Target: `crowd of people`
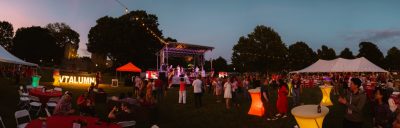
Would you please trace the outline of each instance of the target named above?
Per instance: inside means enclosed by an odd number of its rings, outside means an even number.
[[[287,118],[289,109],[302,104],[302,93],[304,89],[324,84],[333,86],[333,94],[338,96],[338,102],[342,105],[346,107],[343,123],[343,128],[353,128],[362,127],[365,114],[364,109],[371,109],[373,120],[373,125],[377,127],[387,128],[392,127],[400,128],[400,118],[398,106],[399,102],[398,95],[392,95],[393,92],[399,91],[399,89],[394,83],[391,77],[385,74],[335,74],[322,74],[309,75],[300,74],[278,75],[265,75],[253,74],[233,75],[229,77],[202,77],[199,75],[191,80],[190,84],[186,81],[184,77],[180,77],[180,83],[172,86],[177,88],[178,100],[177,104],[183,104],[192,103],[197,108],[202,108],[204,104],[202,100],[203,95],[212,95],[217,103],[224,102],[227,110],[240,107],[240,103],[249,103],[251,100],[248,90],[251,89],[260,88],[262,102],[267,110],[265,114],[266,120],[271,121],[277,120],[281,118]],[[125,119],[132,119],[136,109],[141,106],[153,108],[156,104],[162,100],[169,88],[168,80],[161,77],[158,79],[144,79],[137,76],[132,78],[132,84],[134,89],[128,93],[121,93],[119,97],[110,98],[118,103],[109,110],[108,119],[115,121],[122,121]],[[96,116],[94,93],[98,89],[96,85],[92,85],[87,92],[78,97],[77,101],[78,111],[81,115]],[[72,93],[68,92],[62,97],[54,111],[54,114],[71,114],[77,112],[71,106],[71,97]],[[193,100],[187,97],[188,94],[193,94]],[[186,100],[191,100],[194,102],[189,102]],[[291,99],[287,96],[290,95]]]

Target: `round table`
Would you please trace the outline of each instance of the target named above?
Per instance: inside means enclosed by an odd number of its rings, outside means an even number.
[[[334,86],[321,85],[323,86],[319,86],[321,90],[322,94],[322,96],[323,96],[320,104],[324,106],[331,106],[333,105],[330,98],[330,93],[333,87]]]
[[[299,128],[322,128],[323,121],[325,116],[328,114],[329,110],[327,107],[323,106],[321,106],[321,113],[318,113],[317,110],[318,105],[304,105],[293,108],[291,111],[292,115],[294,116],[296,120],[298,125],[301,127]]]
[[[249,92],[251,96],[251,106],[248,112],[249,115],[263,116],[265,112],[265,110],[263,104],[261,100],[261,93],[260,88],[255,88],[257,89],[251,89],[247,92]]]
[[[87,123],[87,127],[85,128],[120,128],[122,127],[118,125],[113,123],[99,122],[98,123],[99,119],[94,117],[76,116],[51,116],[46,119],[46,123],[48,128],[72,128],[73,126],[73,122],[79,120],[85,121]],[[33,120],[25,127],[28,128],[41,128],[42,126],[42,120],[36,119],[37,120]]]
[[[62,96],[62,92],[61,91],[57,91],[53,90],[43,92],[41,88],[31,88],[33,89],[29,89],[29,93],[30,95],[35,96],[39,98],[41,103],[44,104],[46,104],[49,100],[50,98],[54,97],[58,97]]]

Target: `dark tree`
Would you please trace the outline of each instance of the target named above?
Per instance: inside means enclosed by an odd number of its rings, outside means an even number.
[[[68,44],[70,44],[76,49],[78,49],[80,40],[79,38],[80,34],[70,28],[71,27],[64,23],[53,23],[51,24],[46,25],[46,27],[51,33],[56,40],[57,45],[61,48],[66,48],[64,47]]]
[[[359,55],[358,53],[357,57],[364,57],[373,63],[381,67],[385,67],[384,60],[384,56],[383,54],[375,44],[370,42],[361,42],[359,45]]]
[[[105,55],[112,60],[115,66],[124,64],[130,61],[134,63],[139,67],[145,69],[151,68],[155,68],[156,64],[157,58],[155,54],[162,48],[163,44],[159,39],[159,38],[163,39],[162,35],[161,30],[158,29],[158,18],[152,14],[148,14],[144,11],[133,11],[129,13],[117,18],[107,17],[109,16],[103,17],[97,20],[97,24],[91,28],[88,36],[89,40],[88,47],[88,51],[92,53],[99,53]]]
[[[345,48],[343,51],[342,50],[339,56],[339,57],[347,59],[354,59],[355,57],[352,52],[352,50],[351,52],[349,48]]]
[[[221,57],[216,58],[218,59],[213,60],[212,65],[213,63],[213,68],[215,72],[226,71],[228,71],[228,65],[226,60],[220,56]]]
[[[328,46],[323,45],[320,47],[322,48],[317,50],[317,54],[319,59],[327,60],[331,60],[336,59],[336,53],[334,49],[330,48],[326,47]]]
[[[304,68],[314,63],[318,60],[316,53],[304,42],[296,42],[296,43],[289,46],[289,50],[287,67],[288,67],[292,70],[299,70]]]
[[[400,70],[400,50],[396,47],[392,47],[387,53],[387,55],[385,59],[387,67],[390,70]]]
[[[282,41],[278,33],[273,30],[272,28],[260,25],[256,27],[253,32],[246,37],[240,37],[238,43],[233,47],[232,62],[233,66],[237,68],[236,70],[241,72],[245,71],[262,72],[270,71],[273,72],[277,72],[282,71],[285,67],[285,60],[288,53],[286,46]]]
[[[51,35],[51,33],[48,29],[42,28],[38,26],[32,26],[34,27],[22,28],[18,29],[14,38],[13,41],[12,53],[18,57],[27,61],[39,64],[53,66],[60,63],[64,52],[61,48],[57,46],[55,38]]]
[[[0,45],[4,47],[6,50],[10,51],[11,49],[11,47],[13,43],[12,41],[14,33],[13,31],[13,27],[12,24],[6,21],[0,21]]]

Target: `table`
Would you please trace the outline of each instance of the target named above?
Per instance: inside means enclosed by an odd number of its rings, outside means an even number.
[[[43,92],[42,89],[43,88],[31,88],[33,89],[29,89],[29,94],[33,96],[35,96],[39,98],[41,103],[42,103],[42,105],[46,104],[49,100],[50,98],[54,97],[58,97],[62,96],[62,92],[61,91],[57,91],[53,90]]]
[[[73,124],[74,121],[79,120],[86,121],[87,123],[87,127],[85,128],[120,128],[122,127],[118,125],[113,123],[100,122],[96,124],[99,120],[99,119],[94,117],[78,116],[51,116],[46,119],[46,123],[48,128],[72,128]],[[42,121],[38,119],[34,120],[33,120],[25,127],[28,128],[41,128],[42,124]]]
[[[263,116],[265,112],[265,110],[263,104],[261,100],[261,91],[259,87],[255,89],[250,89],[248,92],[250,93],[252,101],[251,99],[251,106],[248,112],[249,115]]]
[[[333,87],[334,86],[321,85],[323,86],[319,86],[321,90],[322,94],[322,96],[323,96],[321,101],[320,104],[324,106],[331,106],[333,105],[330,98],[330,93]]]
[[[323,106],[321,106],[321,113],[318,113],[317,110],[317,106],[319,105],[304,105],[293,108],[291,111],[292,114],[295,118],[300,128],[322,128],[323,121],[325,116],[328,114],[329,110],[327,107]]]

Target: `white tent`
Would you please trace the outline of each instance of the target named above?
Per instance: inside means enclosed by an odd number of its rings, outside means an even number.
[[[332,60],[318,60],[318,61],[302,70],[290,72],[293,73],[312,73],[331,72],[383,72],[387,73],[387,71],[374,64],[362,56],[361,58],[353,59],[347,59],[339,58]]]
[[[30,66],[38,66],[37,64],[26,62],[16,57],[10,53],[1,46],[0,47],[0,62],[10,63],[17,64],[25,65]]]

